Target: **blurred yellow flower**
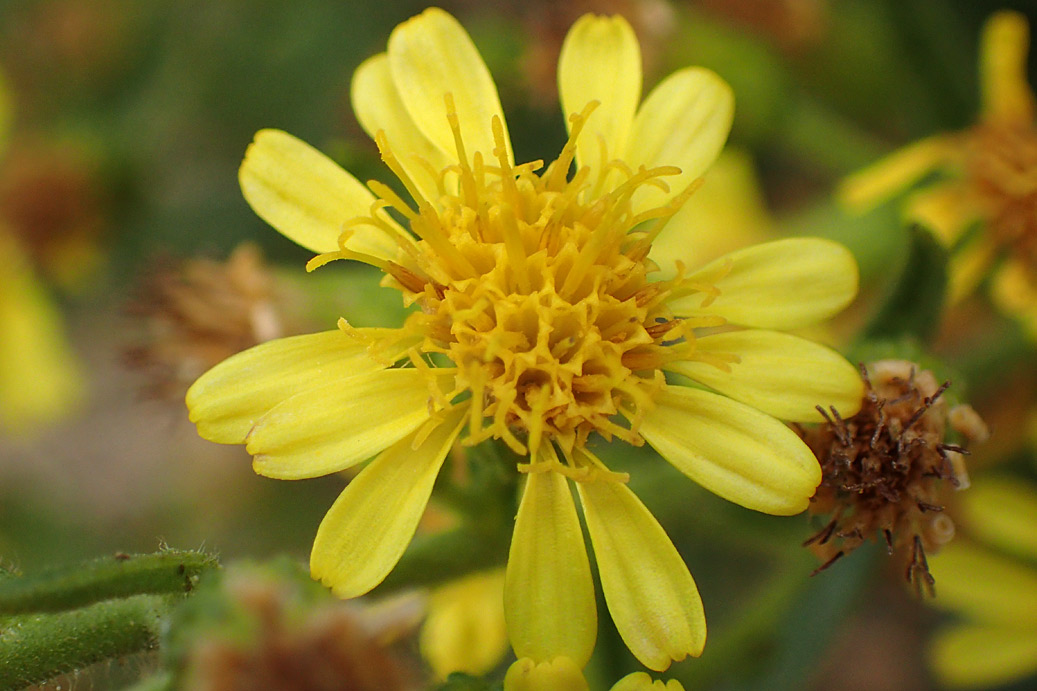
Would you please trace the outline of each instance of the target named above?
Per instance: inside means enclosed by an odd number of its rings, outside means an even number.
[[[577,666],[569,658],[562,656],[546,662],[534,663],[530,658],[521,658],[510,666],[504,681],[504,691],[589,691],[589,685]],[[683,685],[677,680],[664,681],[658,680],[653,681],[649,675],[643,672],[635,672],[625,676],[613,685],[609,691],[684,691]]]
[[[439,679],[444,679],[452,672],[462,672],[474,675],[485,675],[501,662],[508,648],[503,601],[504,569],[497,569],[492,571],[473,574],[434,589],[429,596],[428,614],[420,635],[421,652]]]
[[[947,546],[929,563],[938,580],[938,596],[931,604],[957,614],[961,619],[937,633],[931,644],[930,663],[939,680],[949,688],[990,687],[1037,675],[1037,490],[1034,486],[1019,479],[997,478],[979,478],[962,497],[962,525],[977,542],[957,541]]]
[[[29,434],[40,426],[56,419],[72,410],[82,395],[83,383],[74,358],[63,334],[60,314],[41,282],[37,279],[29,258],[17,239],[0,219],[0,336],[0,431],[17,434]],[[6,144],[10,119],[10,98],[0,74],[0,149]]]
[[[682,472],[719,495],[752,509],[780,515],[802,512],[820,479],[820,467],[800,438],[778,420],[817,421],[817,404],[856,412],[863,388],[855,369],[835,352],[782,331],[812,324],[841,310],[857,293],[857,266],[846,248],[826,240],[798,238],[743,249],[705,264],[685,256],[670,279],[650,281],[652,242],[692,193],[727,137],[734,109],[730,88],[711,71],[694,67],[677,71],[641,100],[640,50],[625,19],[585,16],[572,26],[559,61],[560,96],[571,134],[557,161],[515,164],[495,84],[467,33],[450,14],[432,8],[395,28],[386,51],[361,64],[354,77],[351,96],[359,121],[376,140],[384,161],[414,200],[410,205],[380,181],[363,185],[317,151],[282,131],[260,131],[240,167],[240,186],[254,210],[283,234],[319,254],[308,267],[346,258],[378,266],[406,303],[420,306],[399,329],[356,329],[343,320],[335,331],[272,341],[231,358],[201,377],[188,392],[187,404],[202,436],[221,443],[245,443],[259,474],[288,480],[330,474],[378,456],[351,482],[322,521],[311,554],[311,573],[344,598],[363,594],[383,581],[410,542],[450,446],[498,439],[522,457],[515,470],[526,476],[506,572],[504,598],[509,636],[516,655],[541,665],[561,656],[582,668],[593,651],[597,627],[595,592],[572,489],[578,490],[609,610],[626,645],[647,668],[659,670],[704,648],[705,620],[696,585],[665,531],[626,485],[626,475],[611,472],[588,445],[592,435],[652,446]],[[697,386],[668,384],[664,371],[689,377]]]
[[[982,109],[978,122],[965,131],[935,135],[914,143],[844,180],[838,193],[849,206],[863,210],[908,187],[932,171],[940,172],[940,179],[909,197],[905,210],[907,219],[923,223],[954,251],[951,264],[951,297],[956,300],[971,292],[983,278],[992,275],[991,296],[1001,310],[1018,318],[1033,338],[1037,339],[1037,124],[1035,120],[1035,97],[1025,75],[1030,31],[1024,14],[1003,10],[990,17],[983,28],[979,61]],[[982,227],[977,233],[968,232],[977,221]]]

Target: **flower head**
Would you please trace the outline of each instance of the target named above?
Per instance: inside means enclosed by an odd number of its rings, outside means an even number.
[[[317,252],[310,269],[343,258],[378,266],[405,302],[418,307],[398,329],[358,329],[343,320],[336,331],[269,342],[228,360],[199,379],[188,393],[188,405],[202,435],[215,441],[246,444],[258,473],[276,478],[303,478],[337,472],[378,455],[347,487],[319,528],[311,556],[311,572],[344,598],[362,594],[384,580],[410,541],[450,446],[498,439],[518,455],[515,471],[526,476],[506,572],[504,599],[511,642],[518,656],[539,665],[563,656],[581,668],[591,656],[597,625],[593,582],[571,487],[579,492],[608,607],[625,642],[644,665],[658,670],[704,647],[703,608],[690,573],[665,532],[625,484],[626,476],[609,470],[592,450],[595,438],[652,445],[678,469],[720,495],[757,510],[786,515],[803,510],[821,475],[816,461],[798,437],[775,418],[815,421],[817,404],[857,410],[862,386],[852,366],[833,351],[779,331],[813,323],[843,308],[856,294],[856,264],[843,247],[823,240],[791,239],[745,249],[691,270],[682,262],[673,278],[653,281],[652,241],[693,191],[726,139],[734,104],[728,85],[706,69],[686,68],[665,79],[641,104],[640,52],[631,28],[622,18],[582,17],[568,34],[559,63],[560,98],[569,123],[569,140],[553,163],[515,163],[496,87],[469,37],[450,15],[433,8],[395,28],[386,52],[364,62],[354,76],[352,95],[358,118],[411,198],[409,203],[379,181],[364,186],[310,147],[281,131],[260,131],[239,173],[244,194],[257,213],[288,237]],[[695,387],[669,383],[666,372],[692,379]]]
[[[1037,119],[1037,101],[1025,75],[1030,30],[1023,14],[1003,10],[993,15],[984,26],[981,44],[980,67],[982,111],[975,126],[960,132],[935,135],[912,144],[845,180],[840,194],[848,204],[863,209],[904,188],[933,170],[940,171],[940,180],[915,193],[907,203],[906,216],[931,228],[944,243],[953,249],[951,284],[952,297],[959,298],[970,292],[993,270],[992,298],[1005,312],[1018,317],[1030,333],[1037,339]],[[966,232],[977,222],[983,229],[977,234]]]
[[[832,515],[831,520],[806,542],[826,561],[814,573],[822,571],[866,541],[883,538],[891,555],[896,552],[907,558],[906,577],[921,595],[924,587],[934,595],[934,581],[927,567],[926,553],[933,553],[954,536],[954,523],[944,511],[944,498],[948,482],[956,488],[966,488],[968,481],[964,460],[967,449],[945,441],[950,427],[969,441],[983,441],[988,434],[985,426],[969,405],[959,405],[949,409],[942,395],[950,383],[939,385],[932,373],[906,360],[883,360],[870,364],[869,371],[861,370],[868,388],[860,412],[845,420],[834,407],[826,423],[804,432],[804,438],[820,460],[824,478],[811,502],[810,513]]]

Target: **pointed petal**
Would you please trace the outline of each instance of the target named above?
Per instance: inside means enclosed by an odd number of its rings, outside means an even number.
[[[280,403],[259,419],[247,438],[247,451],[254,455],[253,468],[258,474],[279,479],[296,479],[316,477],[340,471],[368,459],[414,431],[430,417],[427,376],[415,369],[382,369],[331,382],[302,392]]]
[[[600,167],[601,143],[605,144],[608,158],[616,158],[623,154],[641,95],[642,79],[641,55],[636,35],[628,22],[621,16],[608,17],[586,14],[571,27],[561,49],[558,65],[558,80],[561,104],[567,127],[571,131],[570,115],[581,112],[591,100],[597,100],[600,104],[592,113],[577,142],[577,161],[580,166]]]
[[[1027,80],[1027,64],[1029,45],[1029,28],[1027,18],[1019,12],[1003,10],[992,15],[984,25],[980,49],[980,77],[983,118],[988,121],[1019,123],[1029,126],[1034,118],[1035,106],[1034,94]]]
[[[706,624],[702,604],[696,587],[687,567],[663,529],[648,510],[626,486],[617,482],[594,481],[577,483],[607,605],[621,637],[637,659],[649,669],[663,671],[674,661],[701,654],[706,639]]]
[[[953,139],[945,135],[939,135],[918,141],[894,152],[865,168],[847,177],[840,183],[836,195],[841,202],[854,211],[864,212],[901,192],[943,163],[953,154],[955,148]]]
[[[457,153],[453,134],[448,122],[445,95],[452,94],[457,112],[462,138],[470,162],[478,150],[487,162],[496,161],[491,125],[492,116],[498,116],[503,127],[509,162],[513,161],[506,123],[493,79],[471,39],[455,18],[438,8],[431,8],[397,26],[389,38],[388,57],[394,83],[412,119],[428,139],[454,161]]]
[[[931,666],[942,685],[947,688],[988,688],[999,687],[1011,681],[1021,681],[1037,673],[1037,628],[1009,628],[980,625],[960,625],[936,633],[931,643],[929,654]]]
[[[732,124],[734,108],[734,96],[728,84],[710,70],[698,67],[692,67],[675,72],[658,85],[648,96],[636,115],[623,159],[636,171],[640,167],[676,166],[682,169],[681,175],[665,177],[669,192],[646,186],[635,195],[634,206],[639,211],[664,204],[704,173],[723,148]]]
[[[465,407],[459,406],[451,411],[420,446],[414,448],[414,434],[404,438],[376,458],[353,479],[329,510],[318,529],[310,557],[311,574],[341,598],[349,598],[364,594],[382,582],[396,564],[411,540],[426,506],[441,466],[463,424]]]
[[[528,474],[517,517],[507,567],[504,597],[509,634],[517,657],[527,657],[539,662],[546,662],[557,656],[566,656],[582,668],[589,660],[594,647],[597,629],[596,604],[588,557],[571,492],[564,476],[553,472]]]
[[[667,461],[704,487],[724,498],[751,509],[778,515],[792,515],[804,510],[821,479],[820,465],[811,451],[794,432],[770,416],[718,394],[681,386],[667,386],[656,396],[656,408],[646,415],[639,430],[642,435]]]
[[[1037,622],[1037,571],[1023,564],[961,540],[957,540],[945,546],[929,560],[931,571],[936,580],[938,597],[932,602],[935,606],[955,611],[981,622],[1010,626]]]
[[[698,293],[671,300],[670,305],[677,314],[708,314],[720,316],[735,324],[760,328],[789,329],[812,325],[837,313],[852,302],[857,292],[858,272],[856,261],[851,253],[840,244],[819,238],[789,238],[753,246],[725,255],[687,277],[689,281],[714,286],[720,293],[709,305],[701,306],[708,294]]]
[[[726,372],[714,365],[700,361],[683,361],[674,363],[666,368],[691,378],[729,397],[752,406],[768,414],[784,420],[807,422],[820,422],[824,419],[816,409],[819,405],[827,411],[833,405],[845,418],[859,411],[864,391],[859,371],[837,352],[807,340],[779,332],[760,330],[747,330],[714,334],[697,339],[695,351],[704,354],[736,354],[741,361],[730,364],[730,371]]]
[[[369,58],[358,67],[354,74],[351,90],[351,100],[359,123],[372,138],[380,131],[384,132],[390,147],[407,173],[427,200],[434,203],[439,197],[436,174],[449,165],[451,160],[424,135],[409,114],[392,79],[387,54],[383,53]],[[432,171],[418,159],[431,165]]]
[[[228,444],[241,444],[258,419],[283,401],[298,393],[367,372],[384,369],[385,365],[372,359],[362,343],[349,337],[339,330],[289,337],[263,343],[233,356],[203,374],[188,390],[186,399],[191,421],[197,425],[199,435],[211,441]]]
[[[331,252],[339,249],[338,240],[346,220],[370,214],[374,196],[359,181],[317,150],[283,131],[268,129],[259,131],[247,150],[239,172],[239,182],[245,198],[256,213],[279,232],[300,245],[315,252]],[[369,226],[357,226],[347,244],[349,249],[393,261],[400,252],[396,243],[386,233]]]

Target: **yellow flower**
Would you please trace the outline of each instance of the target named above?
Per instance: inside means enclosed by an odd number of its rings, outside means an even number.
[[[951,264],[951,297],[956,300],[971,292],[994,268],[990,294],[1001,310],[1019,319],[1030,334],[1037,340],[1037,124],[1035,120],[1035,97],[1025,75],[1030,31],[1024,15],[1005,10],[992,15],[983,29],[979,62],[982,108],[978,123],[962,132],[940,134],[918,141],[846,179],[838,193],[849,206],[863,210],[908,187],[931,171],[940,171],[940,179],[909,197],[905,210],[908,220],[924,222],[954,252]],[[983,226],[980,233],[966,233],[977,221]]]
[[[515,471],[526,476],[506,571],[504,598],[509,636],[516,655],[539,664],[564,656],[581,668],[591,656],[597,627],[595,593],[572,488],[578,491],[609,610],[625,643],[645,666],[657,670],[704,648],[705,623],[701,601],[687,567],[662,528],[624,482],[592,452],[592,436],[650,445],[682,472],[719,495],[753,509],[781,515],[802,512],[820,479],[820,467],[800,438],[776,419],[819,421],[816,404],[856,412],[863,390],[857,371],[834,351],[779,331],[814,323],[842,309],[857,292],[856,264],[845,247],[817,239],[789,239],[740,250],[688,272],[684,264],[667,280],[652,281],[651,241],[692,192],[726,139],[734,107],[729,87],[714,74],[698,67],[680,70],[659,84],[642,103],[639,44],[623,19],[585,16],[571,29],[560,58],[558,83],[571,134],[558,159],[542,170],[541,161],[515,165],[496,88],[471,40],[454,17],[431,8],[396,28],[385,52],[360,65],[351,89],[356,115],[414,201],[409,204],[380,182],[363,185],[315,150],[284,132],[263,130],[248,150],[239,175],[244,194],[257,213],[282,233],[319,254],[310,268],[341,258],[374,264],[416,310],[399,329],[357,329],[342,320],[337,331],[272,341],[237,355],[200,378],[188,393],[187,404],[202,436],[222,443],[245,443],[259,474],[291,480],[338,472],[376,456],[347,487],[320,524],[311,555],[311,573],[343,597],[359,596],[379,584],[397,563],[413,534],[450,446],[499,439],[521,457]],[[695,387],[671,384],[664,371],[693,379]]]
[[[438,678],[444,679],[454,671],[477,675],[487,674],[503,659],[508,647],[502,598],[504,583],[504,569],[473,574],[434,589],[429,595],[428,614],[420,635],[421,652]]]
[[[589,685],[577,666],[569,658],[562,656],[545,662],[537,663],[528,658],[521,658],[510,666],[504,681],[504,691],[589,691]],[[649,675],[643,672],[635,672],[625,676],[613,685],[609,691],[684,691],[683,685],[677,680],[662,681],[658,680],[653,681]]]
[[[1037,489],[1020,480],[986,478],[977,482],[962,496],[962,522],[972,537],[985,544],[960,540],[945,547],[931,562],[931,567],[938,580],[938,596],[931,604],[958,614],[961,620],[939,632],[932,642],[930,653],[931,666],[940,680],[948,687],[989,687],[1037,675],[1037,532]]]
[[[61,316],[35,272],[27,254],[17,239],[0,218],[0,335],[0,430],[18,434],[29,434],[41,425],[54,420],[69,412],[81,398],[83,385],[76,363],[62,332]],[[10,119],[10,103],[4,80],[0,74],[0,149],[6,144]]]

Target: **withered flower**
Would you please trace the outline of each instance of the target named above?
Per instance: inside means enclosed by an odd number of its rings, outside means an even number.
[[[931,372],[903,360],[882,360],[860,369],[866,386],[861,412],[844,420],[835,408],[823,412],[828,422],[811,429],[800,429],[804,439],[822,465],[823,479],[808,509],[813,514],[832,517],[822,528],[805,542],[824,562],[814,573],[824,570],[868,540],[884,539],[889,553],[906,561],[905,576],[919,594],[935,595],[934,581],[925,558],[954,537],[954,523],[943,511],[949,491],[969,486],[964,457],[968,452],[964,446],[948,442],[948,431],[955,430],[965,442],[982,442],[988,435],[987,428],[972,408],[964,404],[949,408],[943,395],[950,383],[939,384]]]
[[[284,295],[279,291],[274,278],[255,245],[245,244],[235,249],[225,263],[200,257],[169,264],[144,280],[140,296],[128,306],[129,313],[142,320],[143,332],[138,343],[124,351],[127,364],[146,373],[148,380],[145,389],[147,394],[163,399],[180,397],[195,378],[217,363],[236,353],[263,342],[295,332],[285,322]]]

